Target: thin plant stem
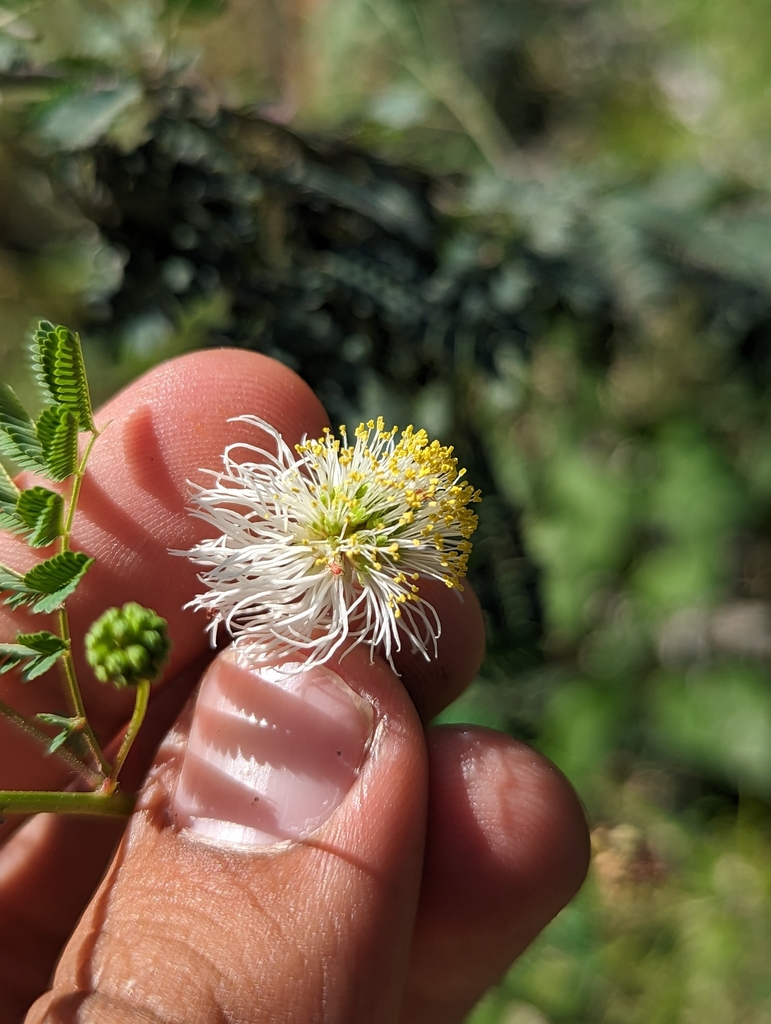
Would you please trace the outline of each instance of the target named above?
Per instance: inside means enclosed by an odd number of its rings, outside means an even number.
[[[74,715],[82,719],[84,723],[80,731],[90,752],[99,768],[102,776],[109,776],[112,768],[104,755],[88,720],[80,689],[77,680],[70,644],[70,634],[68,613],[64,604],[58,611],[59,630],[61,638],[66,641],[68,645],[61,658],[67,695]]]
[[[148,704],[151,685],[148,680],[142,680],[138,683],[133,714],[114,762],[107,786],[115,786],[120,772],[144,719]]]
[[[71,650],[71,636],[66,605],[63,604],[58,613],[59,630],[61,638],[67,644],[61,660],[66,693],[74,715],[82,719],[84,723],[81,731],[89,751],[103,776],[110,776],[111,766],[105,757],[89,723],[78,682]],[[61,538],[60,551],[64,552],[70,550],[70,537],[76,508],[89,457],[100,432],[93,431],[76,470]]]
[[[0,713],[7,718],[20,729],[48,748],[52,739],[36,726],[28,719],[0,699]],[[102,774],[95,772],[85,764],[74,754],[63,747],[59,747],[58,749],[50,753],[63,761],[72,769],[78,772],[91,786],[96,787],[102,784],[103,780]]]
[[[0,814],[34,814],[44,812],[50,812],[62,814],[97,815],[101,816],[126,817],[132,813],[135,803],[134,798],[123,792],[115,790],[111,792],[93,792],[87,793],[47,791],[0,791]]]
[[[93,431],[76,471],[70,496],[67,514],[63,527],[62,544],[61,550],[69,550],[70,536],[75,512],[80,491],[84,477],[88,460],[94,445],[101,432]]]

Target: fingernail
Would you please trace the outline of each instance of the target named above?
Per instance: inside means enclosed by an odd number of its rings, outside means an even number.
[[[352,690],[337,673],[325,666],[257,670],[244,666],[231,651],[214,660],[202,682],[173,802],[177,824],[219,842],[266,846],[281,841],[303,839],[319,828],[342,802],[357,777],[373,731],[374,715],[372,706]]]

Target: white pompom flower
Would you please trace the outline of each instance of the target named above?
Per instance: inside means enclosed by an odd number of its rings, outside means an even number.
[[[260,667],[301,655],[306,665],[320,664],[362,642],[380,651],[390,663],[406,638],[425,659],[435,658],[441,626],[436,609],[421,596],[420,579],[435,579],[461,591],[477,517],[470,507],[481,497],[464,479],[450,448],[429,440],[425,430],[385,430],[383,418],[358,426],[352,445],[343,426],[337,438],[327,429],[320,439],[305,439],[291,450],[274,428],[254,415],[237,417],[270,437],[275,452],[241,442],[225,449],[222,473],[214,473],[212,486],[194,488],[192,513],[217,529],[217,535],[184,552],[203,569],[198,578],[208,589],[189,604],[209,613],[212,642],[223,623],[250,664]]]

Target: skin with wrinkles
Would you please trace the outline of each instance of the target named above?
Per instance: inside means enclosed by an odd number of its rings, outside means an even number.
[[[118,823],[38,820],[18,831],[0,854],[0,1024],[16,1024],[36,997],[28,1022],[121,1022],[323,1021],[327,1024],[455,1024],[575,891],[585,873],[588,845],[581,806],[564,778],[540,756],[501,734],[465,727],[423,729],[426,722],[472,681],[483,653],[483,624],[478,604],[468,587],[460,599],[448,590],[434,598],[444,626],[437,660],[429,663],[403,653],[395,660],[400,680],[385,663],[358,649],[334,666],[349,686],[373,705],[376,735],[352,789],[324,826],[303,842],[257,851],[220,847],[175,829],[170,807],[191,710],[184,713],[162,746],[137,813],[93,901],[88,900],[119,836]],[[72,545],[100,559],[72,602],[73,630],[78,635],[108,605],[137,599],[169,619],[175,646],[170,671],[155,690],[146,732],[127,771],[138,783],[153,759],[153,746],[177,717],[209,657],[200,619],[180,609],[198,590],[193,567],[166,555],[168,548],[188,548],[201,538],[201,525],[186,515],[188,487],[199,466],[214,465],[225,444],[241,439],[228,418],[249,413],[267,419],[293,444],[304,433],[319,437],[326,417],[311,391],[284,367],[252,352],[200,352],[157,368],[110,403],[98,420],[113,422],[95,450]],[[56,786],[65,781],[56,765],[3,726],[0,738],[0,785]],[[130,698],[93,684],[85,688],[102,742],[108,743],[128,717]],[[2,677],[2,697],[31,714],[57,699],[55,676],[33,688]],[[7,537],[0,539],[0,560],[23,569],[26,547]],[[8,639],[29,620],[0,613],[0,637]],[[64,950],[52,991],[43,992],[61,946]],[[67,944],[82,908],[86,913]]]

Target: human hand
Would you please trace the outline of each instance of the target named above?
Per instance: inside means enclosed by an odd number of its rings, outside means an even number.
[[[461,598],[439,586],[430,594],[444,625],[436,662],[401,653],[395,660],[402,679],[362,648],[306,677],[270,686],[220,654],[207,669],[197,710],[186,709],[162,745],[123,841],[95,897],[87,903],[122,829],[122,824],[37,817],[10,836],[0,856],[0,1024],[16,1024],[43,989],[61,947],[67,943],[51,990],[36,1002],[27,1024],[262,1021],[340,1024],[453,1024],[464,1015],[577,889],[587,868],[588,844],[583,813],[565,778],[539,755],[501,734],[478,728],[422,727],[472,680],[482,656],[483,628],[479,607],[468,587]],[[326,414],[308,388],[286,368],[256,353],[208,350],[158,367],[109,403],[98,419],[112,422],[93,453],[80,501],[73,544],[98,558],[69,607],[75,637],[108,605],[136,599],[167,617],[175,647],[165,679],[156,689],[151,713],[126,769],[138,780],[208,660],[201,619],[181,609],[199,588],[193,566],[167,557],[169,548],[188,549],[207,529],[186,514],[188,484],[201,467],[216,467],[225,444],[252,439],[249,426],[226,421],[247,412],[273,423],[289,442],[321,433]],[[59,766],[3,721],[0,725],[0,781],[7,788],[54,788],[68,782]],[[131,696],[94,683],[84,691],[97,733],[105,743],[130,716]],[[3,676],[3,695],[27,715],[56,705],[56,679],[23,685]],[[269,766],[259,785],[271,787],[280,810],[265,817],[248,779],[234,780],[251,757]],[[0,560],[23,569],[30,557],[25,544],[3,536]],[[0,637],[9,639],[27,620],[1,610]],[[267,749],[259,719],[268,716],[282,742]],[[234,831],[232,820],[262,831]]]

